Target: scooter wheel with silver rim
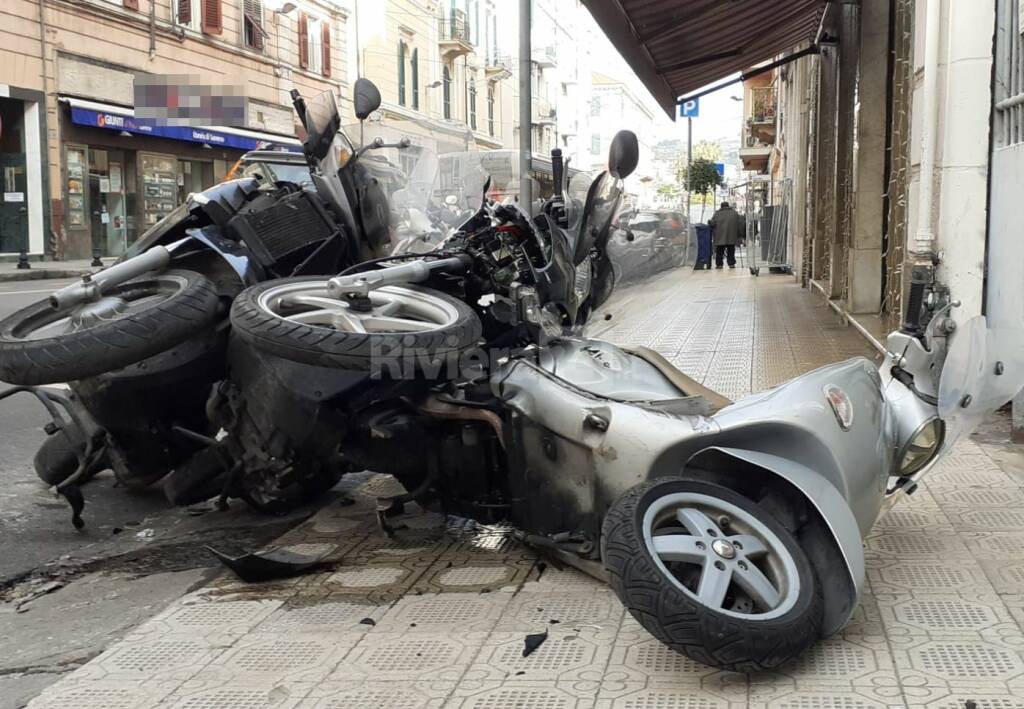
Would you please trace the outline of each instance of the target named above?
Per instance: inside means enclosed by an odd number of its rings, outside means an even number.
[[[609,509],[602,527],[602,557],[613,589],[632,615],[660,641],[700,663],[736,671],[757,671],[774,668],[794,658],[819,639],[823,613],[822,591],[805,552],[781,523],[754,501],[718,484],[671,477],[651,480],[626,491]]]
[[[241,293],[233,303],[231,318],[233,329],[242,339],[261,350],[291,361],[341,369],[376,371],[382,375],[401,375],[409,366],[419,373],[458,359],[461,353],[476,345],[482,333],[481,322],[474,311],[465,303],[435,290],[412,285],[391,285],[372,290],[365,299],[334,298],[327,292],[327,279],[321,276],[280,279],[252,286]]]

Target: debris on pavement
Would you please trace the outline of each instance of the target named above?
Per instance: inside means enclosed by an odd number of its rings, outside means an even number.
[[[317,555],[300,554],[284,548],[280,548],[264,552],[251,553],[236,557],[229,556],[209,546],[205,547],[243,581],[253,583],[291,577],[303,574],[318,567],[330,551],[330,548]]]
[[[543,644],[548,639],[548,633],[546,629],[543,633],[526,635],[524,642],[523,657],[527,657]]]

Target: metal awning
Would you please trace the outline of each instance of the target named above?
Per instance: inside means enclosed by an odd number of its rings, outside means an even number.
[[[677,99],[716,80],[746,69],[815,38],[826,4],[824,0],[620,0],[582,0],[600,27],[669,116],[675,120]]]

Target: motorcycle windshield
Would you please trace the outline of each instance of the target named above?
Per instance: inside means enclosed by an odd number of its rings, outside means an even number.
[[[985,316],[978,316],[959,326],[949,337],[948,349],[940,379],[938,402],[939,415],[945,421],[947,446],[977,429],[986,416],[998,409],[1017,394],[1024,386],[1024,329],[989,328]]]
[[[437,138],[429,127],[418,121],[386,117],[347,127],[344,132],[359,139],[360,157],[348,167],[361,202],[359,206],[363,227],[369,232],[368,240],[373,244],[377,257],[400,253],[424,253],[435,250],[448,233],[445,225],[436,218],[439,208],[439,162],[435,149]]]

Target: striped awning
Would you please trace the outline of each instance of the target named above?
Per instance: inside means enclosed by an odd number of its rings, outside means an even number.
[[[797,46],[814,40],[826,4],[823,0],[582,0],[598,24],[669,116],[676,118],[677,99],[710,83],[770,59]]]

